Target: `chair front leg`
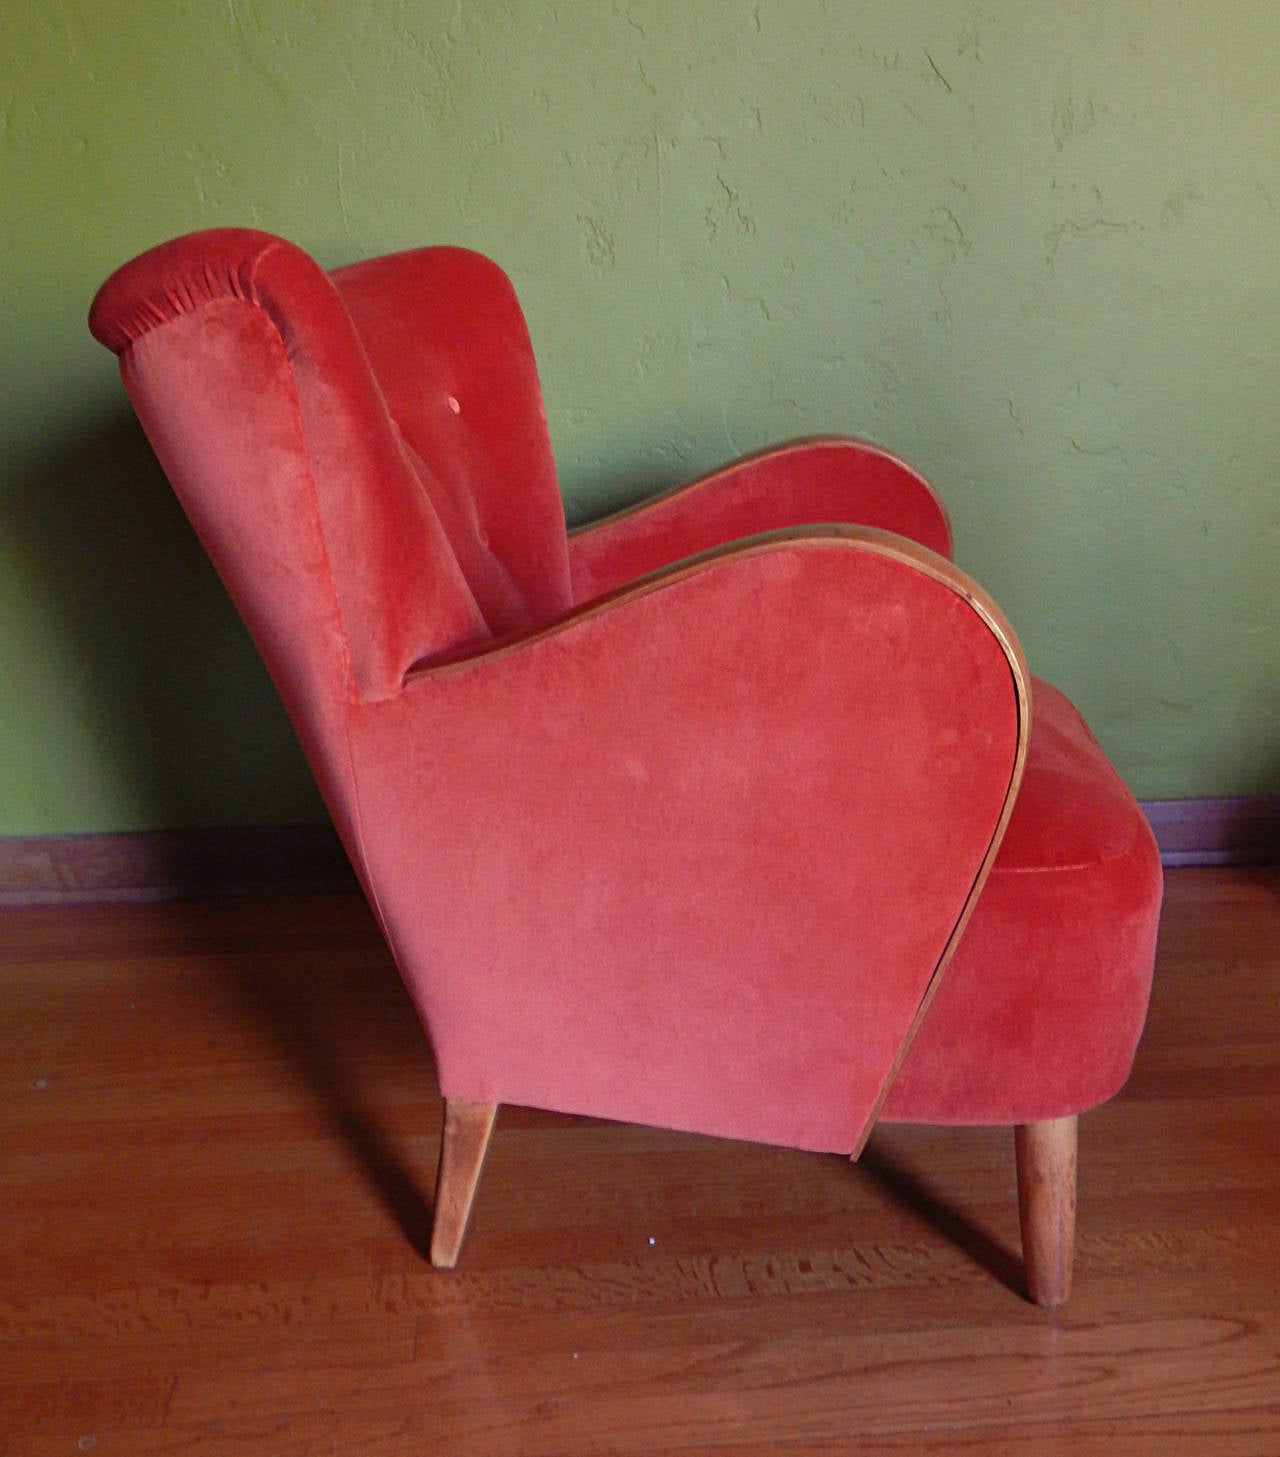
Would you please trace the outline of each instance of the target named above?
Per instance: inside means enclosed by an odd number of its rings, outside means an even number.
[[[444,1122],[438,1168],[430,1254],[431,1265],[451,1270],[456,1264],[466,1232],[474,1198],[498,1109],[498,1104],[445,1100]]]
[[[1075,1237],[1078,1119],[1074,1116],[1018,1126],[1014,1129],[1021,1233],[1028,1295],[1035,1304],[1050,1308],[1062,1306],[1070,1296]]]

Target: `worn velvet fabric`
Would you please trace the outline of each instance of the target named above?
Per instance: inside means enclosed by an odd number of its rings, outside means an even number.
[[[266,234],[223,229],[176,240],[130,263],[103,286],[90,317],[95,335],[119,353],[126,386],[157,453],[269,666],[430,1039],[446,1097],[517,1103],[822,1149],[855,1149],[887,1091],[884,1117],[945,1122],[1024,1122],[1080,1111],[1113,1094],[1126,1077],[1146,1011],[1160,892],[1159,864],[1142,815],[1069,702],[1037,683],[1030,724],[1018,650],[979,590],[950,565],[947,517],[926,482],[895,457],[859,441],[823,439],[778,447],[593,527],[567,535],[530,343],[511,285],[490,261],[459,249],[426,249],[323,273],[302,251]],[[949,967],[938,968],[970,909]]]
[[[969,1123],[1025,1123],[1077,1113],[1111,1098],[1125,1082],[1145,1022],[1163,881],[1158,852],[1146,820],[1073,705],[1052,686],[1036,680],[1029,759],[1007,832],[963,938],[886,1102],[882,1116],[889,1121]]]

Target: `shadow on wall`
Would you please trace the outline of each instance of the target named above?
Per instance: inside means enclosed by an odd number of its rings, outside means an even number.
[[[324,810],[274,688],[128,407],[123,403],[101,419],[60,437],[56,448],[34,454],[9,495],[5,532],[14,543],[27,594],[43,621],[68,685],[68,712],[85,718],[84,734],[99,747],[99,775],[115,777],[97,792],[114,804],[130,805],[136,828],[181,828],[227,824],[323,822]]]
[[[128,407],[123,402],[100,419],[63,434],[56,449],[36,450],[0,502],[0,529],[14,544],[21,584],[68,682],[67,711],[89,719],[104,795],[132,804],[146,827],[179,828],[217,824],[324,821],[325,812],[291,728],[263,665]],[[407,1085],[429,1096],[431,1082],[420,1031],[372,917],[340,898],[316,904],[316,925],[298,924],[294,899],[276,914],[291,947],[287,957],[241,957],[218,935],[217,912],[191,901],[185,941],[210,958],[232,1004],[261,1029],[264,1045],[295,1067],[334,1133],[359,1161],[371,1188],[413,1247],[426,1252],[431,1218],[429,1179],[388,1131],[368,1070],[390,1055],[411,1070]],[[190,869],[177,866],[180,884]]]
[[[123,396],[120,403],[33,449],[0,502],[0,531],[12,545],[22,591],[39,622],[64,703],[51,713],[47,702],[32,711],[31,722],[76,719],[41,743],[34,727],[25,750],[37,758],[65,740],[92,745],[93,762],[75,767],[83,787],[69,792],[55,811],[61,822],[41,827],[41,832],[326,823],[326,811],[266,670],[150,449]],[[603,500],[584,519],[679,483],[681,471],[658,469],[611,476]]]

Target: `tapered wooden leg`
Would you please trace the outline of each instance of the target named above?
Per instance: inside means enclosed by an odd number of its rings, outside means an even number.
[[[1052,1308],[1065,1304],[1070,1295],[1075,1236],[1078,1119],[1074,1116],[1015,1127],[1015,1142],[1021,1233],[1027,1286],[1030,1299],[1038,1305]]]
[[[440,1268],[452,1269],[456,1264],[466,1232],[475,1194],[498,1109],[498,1104],[446,1100],[444,1112],[444,1123],[438,1169],[430,1253],[431,1264]]]

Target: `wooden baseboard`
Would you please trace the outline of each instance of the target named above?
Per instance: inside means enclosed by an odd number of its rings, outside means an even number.
[[[356,882],[335,831],[328,825],[310,826],[274,826],[12,838],[0,838],[0,907],[22,905],[133,902],[225,895],[303,893],[355,889]]]
[[[235,894],[278,894],[353,890],[357,885],[334,829],[324,826],[269,826],[149,832],[0,838],[0,906],[144,901]],[[1280,797],[1156,800],[1143,804],[1166,866],[1280,863]]]
[[[1251,797],[1182,799],[1145,802],[1142,806],[1154,831],[1164,866],[1280,863],[1280,796]]]

